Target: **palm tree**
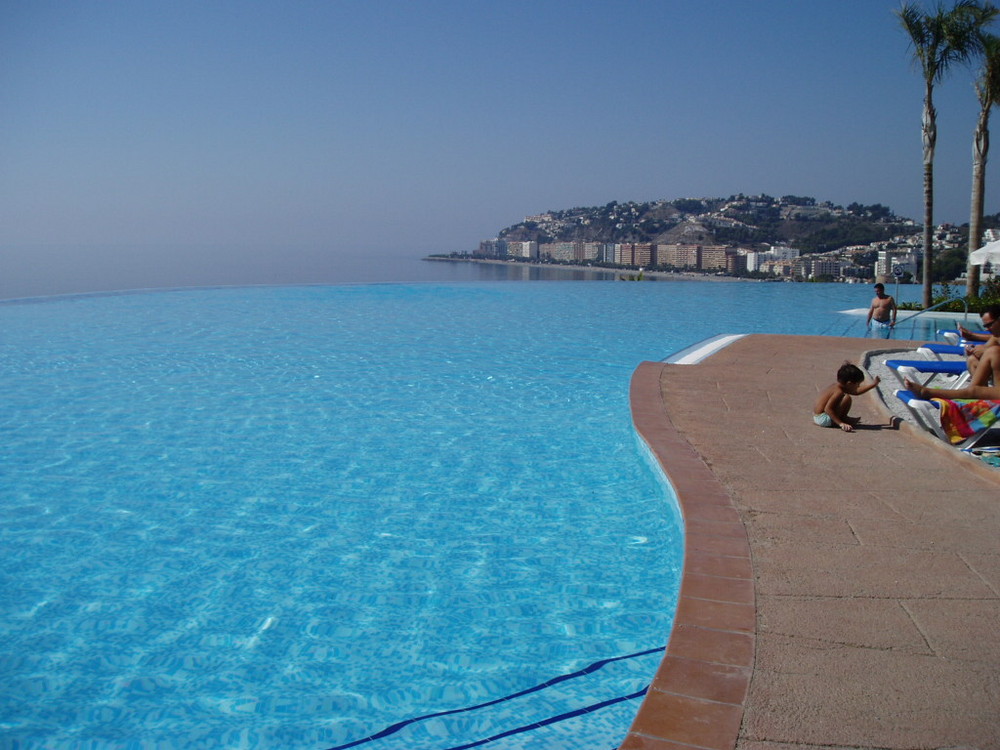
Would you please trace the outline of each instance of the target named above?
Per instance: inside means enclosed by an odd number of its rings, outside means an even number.
[[[949,11],[939,2],[932,12],[926,12],[912,2],[906,3],[896,12],[902,27],[910,37],[915,62],[919,64],[925,86],[922,121],[924,209],[923,245],[923,307],[930,307],[932,302],[933,192],[933,165],[937,134],[936,113],[933,103],[933,90],[935,85],[942,80],[952,64],[967,61],[980,50],[982,41],[979,31],[996,16],[997,10],[989,4],[981,5],[975,0],[958,0]]]
[[[968,242],[968,250],[970,254],[980,246],[982,234],[982,222],[984,210],[985,172],[989,148],[989,120],[992,107],[1000,101],[1000,38],[987,33],[982,40],[983,55],[980,75],[975,86],[980,108],[973,144],[973,171],[970,224]],[[979,296],[979,266],[968,264],[966,297]]]

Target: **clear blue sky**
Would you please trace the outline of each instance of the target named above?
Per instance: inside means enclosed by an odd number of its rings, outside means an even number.
[[[605,2],[434,0],[327,0],[311,2],[0,1],[0,263],[24,282],[54,264],[89,266],[99,287],[138,283],[113,276],[123,264],[145,269],[144,286],[173,282],[155,278],[167,255],[212,271],[195,281],[241,283],[253,263],[295,264],[306,247],[328,259],[362,253],[385,259],[472,248],[501,228],[544,210],[630,201],[759,193],[808,195],[837,203],[882,203],[918,221],[922,215],[920,124],[922,83],[889,0],[678,0]],[[936,221],[968,222],[972,137],[977,109],[970,70],[959,67],[937,91],[940,136],[936,167]],[[1000,211],[994,168],[987,189],[987,213]],[[310,254],[310,280],[324,281],[322,263]]]

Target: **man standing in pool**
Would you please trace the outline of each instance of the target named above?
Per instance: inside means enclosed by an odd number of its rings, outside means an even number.
[[[897,314],[897,307],[893,297],[885,294],[885,288],[881,282],[874,285],[875,296],[868,311],[866,325],[872,332],[872,336],[888,339],[896,322]]]

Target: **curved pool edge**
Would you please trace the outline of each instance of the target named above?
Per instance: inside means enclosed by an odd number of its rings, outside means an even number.
[[[669,364],[696,364],[736,341],[746,336],[748,334],[721,334],[703,340],[681,350],[665,358],[662,362]]]
[[[683,520],[685,545],[683,569],[675,619],[663,659],[620,750],[653,750],[681,744],[715,748],[733,748],[738,738],[754,662],[756,641],[756,604],[749,542],[744,525],[729,493],[698,454],[674,426],[664,408],[660,387],[662,370],[682,365],[663,362],[642,362],[634,372],[630,386],[630,405],[634,427],[651,451],[674,490]]]

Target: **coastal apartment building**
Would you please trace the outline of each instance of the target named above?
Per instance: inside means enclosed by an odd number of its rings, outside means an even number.
[[[746,270],[744,254],[721,245],[633,243],[608,243],[572,241],[537,243],[537,255],[525,255],[528,243],[507,242],[502,249],[496,240],[480,243],[480,253],[489,257],[536,257],[540,259],[564,262],[580,262],[595,261],[642,268],[665,266],[684,269],[722,271],[734,268]],[[507,252],[509,255],[491,255],[495,252]]]
[[[693,244],[656,244],[657,264],[680,269],[700,269],[701,246]]]
[[[821,257],[823,258],[803,258],[798,260],[793,263],[794,274],[806,278],[817,278],[823,276],[830,276],[838,279],[842,274],[843,269],[846,264],[839,259]]]
[[[654,265],[683,269],[704,270],[724,270],[735,263],[728,257],[740,255],[737,250],[721,245],[677,244],[658,244],[654,246],[653,261]],[[739,266],[739,261],[734,262]]]
[[[647,268],[655,264],[654,255],[654,245],[651,243],[621,243],[616,246],[616,261],[618,264]]]
[[[726,273],[730,275],[741,275],[747,273],[747,254],[733,251],[726,252]]]
[[[792,261],[799,257],[800,250],[783,246],[773,246],[767,252],[751,251],[746,252],[748,271],[758,271],[775,275],[784,276],[791,275]]]
[[[794,261],[786,259],[773,259],[767,260],[760,263],[757,269],[763,273],[779,277],[791,277],[795,275],[796,269],[793,265]]]
[[[703,246],[701,252],[701,261],[700,270],[709,271],[725,271],[727,267],[727,251],[735,253],[735,251],[729,250],[723,246]]]
[[[509,241],[494,238],[489,240],[484,240],[479,243],[478,255],[486,258],[505,259],[509,258],[528,259],[537,259],[539,255],[539,244],[534,241]]]
[[[541,257],[550,259],[556,261],[568,262],[577,260],[577,245],[583,243],[567,242],[557,242],[553,243],[541,243],[540,250]]]
[[[575,262],[598,261],[614,262],[614,251],[615,245],[606,243],[575,241],[568,242],[542,243],[538,245],[538,257],[558,261]]]
[[[490,258],[504,258],[508,257],[508,241],[497,239],[484,240],[479,243],[479,247],[478,254],[483,257]]]
[[[884,282],[894,279],[893,268],[898,265],[904,272],[909,273],[915,277],[920,264],[921,257],[916,253],[908,251],[879,250],[874,271],[877,280]]]
[[[507,241],[507,256],[512,258],[527,259],[537,259],[539,256],[539,243],[535,241]]]

